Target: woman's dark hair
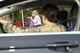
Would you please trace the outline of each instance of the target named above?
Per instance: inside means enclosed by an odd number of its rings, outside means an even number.
[[[52,22],[57,23],[58,21],[57,16],[59,11],[57,7],[58,6],[56,6],[53,4],[48,4],[44,6],[43,9],[43,13],[50,22]]]

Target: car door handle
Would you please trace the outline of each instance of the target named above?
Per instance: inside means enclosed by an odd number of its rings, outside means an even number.
[[[62,42],[59,42],[49,43],[45,45],[42,45],[38,46],[40,45],[36,46],[31,46],[21,47],[9,48],[0,48],[0,50],[5,50],[14,49],[18,50],[16,49],[38,49],[41,48],[39,49],[44,48],[52,49],[52,48],[56,50],[58,49],[56,48],[61,48],[65,49],[65,51],[69,52],[71,48],[74,48],[79,47],[79,43],[78,42],[70,43],[66,41]]]
[[[69,51],[71,49],[69,48],[74,48],[79,47],[79,43],[77,42],[72,43],[66,42],[54,42],[56,43],[52,43],[45,45],[49,48],[55,48],[55,50],[58,48],[64,48],[66,50],[64,51]]]
[[[70,43],[66,44],[47,44],[47,47],[51,47],[55,48],[66,47],[74,48],[79,46],[79,44],[73,43]]]

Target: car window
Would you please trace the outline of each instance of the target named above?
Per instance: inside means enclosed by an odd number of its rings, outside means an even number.
[[[29,5],[25,4],[24,5],[15,5],[11,7],[8,6],[8,7],[5,7],[3,9],[1,7],[0,14],[1,14],[0,18],[6,20],[8,23],[7,25],[5,24],[5,25],[3,25],[3,29],[6,33],[18,33],[19,32],[19,33],[25,33],[25,32],[42,32],[43,31],[43,32],[65,32],[65,31],[68,32],[68,31],[74,31],[76,25],[76,23],[75,23],[75,26],[73,26],[73,20],[75,20],[75,19],[73,19],[72,15],[71,15],[71,11],[72,11],[73,6],[76,3],[72,1],[72,4],[71,3],[68,3],[65,0],[66,4],[65,4],[62,2],[63,4],[60,3],[58,4],[58,2],[56,2],[57,4],[54,3],[51,3],[51,4],[55,4],[58,8],[59,9],[58,16],[57,17],[58,19],[57,20],[59,21],[57,22],[57,26],[60,25],[60,27],[56,27],[56,26],[50,27],[50,26],[46,26],[44,25],[42,18],[43,17],[43,10],[42,9],[45,5],[49,3],[45,3],[45,4],[41,5],[40,4],[36,5],[37,4],[37,1],[36,4],[34,4],[35,2],[32,3],[29,3]],[[38,16],[37,17],[40,17],[38,18],[37,19],[34,17],[34,13],[33,12],[34,10],[37,10],[38,13]],[[41,0],[41,1],[38,1],[38,3],[41,3],[42,2],[42,3],[45,2],[46,2]],[[36,20],[39,20],[37,21],[37,24],[39,23],[39,25],[34,24],[36,23]],[[29,6],[30,4],[34,4],[35,5]],[[8,10],[13,9],[11,11]],[[57,30],[61,30],[61,31],[57,31]],[[4,15],[2,15],[4,13]],[[78,18],[76,17],[76,19]],[[31,21],[31,19],[33,20]],[[36,25],[35,27],[34,25]],[[55,29],[54,27],[56,27]],[[77,10],[74,10],[77,11]],[[19,9],[19,8],[21,8]],[[7,11],[5,12],[5,11]],[[48,29],[48,28],[50,28]],[[49,30],[49,29],[51,29]],[[60,4],[60,5],[59,4]],[[76,4],[77,5],[77,4]],[[39,6],[38,5],[39,5]],[[14,10],[13,10],[14,9]]]

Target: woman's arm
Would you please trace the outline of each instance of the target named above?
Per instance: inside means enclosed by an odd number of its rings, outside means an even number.
[[[0,21],[3,25],[3,28],[5,32],[12,33],[21,33],[34,32],[38,32],[38,29],[36,28],[26,28],[24,29],[16,26],[11,23],[10,21],[6,20],[2,17],[0,17]]]

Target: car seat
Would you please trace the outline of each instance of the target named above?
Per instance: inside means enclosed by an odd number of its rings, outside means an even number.
[[[70,17],[69,26],[68,30],[70,31],[74,31],[74,29],[76,25],[77,18],[78,10],[79,7],[78,6],[76,2],[72,7],[70,14]]]
[[[66,21],[68,16],[68,12],[65,10],[61,10],[59,13],[59,18],[58,16],[59,22],[59,24],[64,25],[67,29],[67,21]]]

